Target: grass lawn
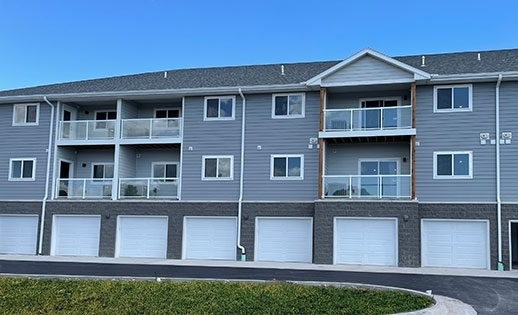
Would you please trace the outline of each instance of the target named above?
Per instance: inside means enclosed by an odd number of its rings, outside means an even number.
[[[352,314],[356,315],[367,314],[386,314],[416,310],[428,307],[433,301],[429,298],[396,291],[384,291],[301,285],[284,283],[271,283],[211,282],[205,281],[177,282],[167,281],[159,282],[143,281],[75,280],[0,278],[0,314],[226,314]]]

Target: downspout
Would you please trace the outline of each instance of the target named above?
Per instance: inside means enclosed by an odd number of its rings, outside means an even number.
[[[237,240],[237,246],[241,251],[241,261],[246,261],[246,252],[245,247],[241,245],[241,229],[242,211],[242,207],[244,179],[244,161],[245,139],[245,119],[246,99],[243,93],[241,88],[238,89],[240,95],[242,99],[242,115],[241,138],[241,145],[240,168],[239,195],[238,203]]]
[[[496,118],[496,159],[496,188],[497,210],[497,223],[498,245],[498,257],[497,270],[501,271],[504,270],[504,265],[502,259],[502,222],[501,199],[501,177],[500,154],[500,116],[499,111],[500,104],[499,100],[500,96],[500,86],[502,79],[502,74],[499,74],[496,86],[495,97]]]
[[[54,117],[54,110],[55,108],[53,104],[48,100],[46,96],[43,96],[43,100],[51,107],[50,124],[48,145],[47,152],[47,164],[46,175],[45,179],[46,179],[44,196],[42,202],[42,206],[41,210],[39,238],[38,249],[38,255],[42,255],[43,236],[44,228],[44,224],[46,209],[46,203],[48,198],[49,184],[50,169],[51,165],[52,141]]]

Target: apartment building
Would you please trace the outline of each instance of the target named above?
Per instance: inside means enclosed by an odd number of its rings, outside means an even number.
[[[344,60],[335,61],[174,70],[0,91],[0,126],[2,130],[0,158],[0,253],[9,254],[297,262],[324,264],[376,265],[408,267],[453,267],[510,270],[518,269],[518,148],[512,137],[518,126],[518,49],[391,57],[367,48]]]

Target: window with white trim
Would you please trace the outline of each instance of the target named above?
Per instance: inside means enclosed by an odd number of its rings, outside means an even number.
[[[112,179],[114,175],[114,164],[112,163],[93,163],[92,166],[92,178],[97,179]]]
[[[223,96],[221,97],[205,97],[204,102],[204,120],[233,120],[235,112],[235,96]]]
[[[295,94],[274,94],[272,97],[272,118],[303,118],[305,110],[305,97],[304,93],[299,93]]]
[[[12,121],[13,126],[30,125],[38,125],[39,117],[39,104],[14,104],[13,107],[13,123]]]
[[[178,165],[177,163],[167,162],[153,162],[152,165],[152,177],[155,179],[160,179],[164,181],[172,181],[176,179],[177,177],[177,173]]]
[[[203,156],[202,159],[203,160],[202,167],[202,179],[206,180],[221,179],[233,180],[233,156]]]
[[[98,129],[107,129],[107,123],[104,121],[111,120],[115,120],[117,117],[117,112],[115,111],[97,111],[95,114],[95,120],[100,122],[95,122],[95,128]]]
[[[293,179],[298,180],[303,179],[303,175],[304,163],[303,155],[271,155],[271,179]]]
[[[456,85],[454,86],[434,86],[434,112],[461,111],[472,111],[472,85]]]
[[[460,152],[434,152],[434,179],[468,179],[472,178],[472,151],[462,151]]]
[[[10,158],[9,177],[9,181],[35,181],[35,170],[36,158]]]
[[[156,109],[155,112],[155,118],[179,118],[180,116],[180,110],[178,109]]]

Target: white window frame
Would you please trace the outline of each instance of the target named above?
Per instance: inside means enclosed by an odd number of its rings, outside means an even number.
[[[435,113],[448,112],[469,112],[473,111],[473,89],[472,84],[463,84],[459,85],[440,85],[434,86],[433,93],[433,99],[434,111]],[[452,108],[444,109],[438,109],[437,104],[438,99],[437,94],[439,89],[451,89],[452,93]],[[454,97],[454,88],[468,88],[468,108],[455,108],[454,105],[455,100]]]
[[[207,156],[202,156],[202,180],[233,180],[234,168],[234,156],[232,155],[205,155]],[[205,171],[206,159],[217,159],[216,167],[219,163],[219,159],[224,159],[226,158],[230,159],[230,172],[229,177],[218,177],[218,169],[216,168],[216,177],[206,177],[205,175]]]
[[[302,154],[272,154],[270,160],[270,179],[273,180],[303,180],[304,178],[304,155]],[[289,176],[288,172],[289,170],[289,166],[287,162],[286,163],[286,175],[284,176],[274,176],[274,159],[277,158],[284,158],[288,161],[288,158],[292,158],[295,157],[300,158],[300,175],[298,176]]]
[[[92,163],[91,171],[92,175],[91,178],[95,181],[99,181],[112,180],[115,178],[113,177],[105,177],[106,173],[106,171],[105,167],[110,165],[113,167],[114,167],[114,163],[112,162],[94,162],[96,163]],[[99,166],[100,165],[104,166],[103,173],[103,177],[101,178],[94,178],[95,172],[94,173],[95,166]],[[115,173],[115,170],[114,171]]]
[[[236,100],[235,96],[208,96],[204,98],[204,113],[203,120],[206,121],[230,120],[235,120],[235,108]],[[221,108],[220,110],[221,104],[221,99],[231,99],[232,101],[232,116],[230,117],[221,117]],[[218,117],[207,117],[207,110],[208,100],[212,100],[213,99],[218,99]]]
[[[173,179],[177,179],[179,176],[178,177],[179,169],[179,164],[178,162],[162,161],[156,161],[151,163],[151,177],[154,179],[166,181],[166,180],[170,180],[173,178],[161,177],[155,177],[154,170],[155,165],[163,165],[164,167],[164,171],[166,171],[165,167],[167,166],[165,165],[175,165],[176,167],[176,177]]]
[[[393,97],[388,96],[390,97],[378,97],[364,98],[360,98],[359,101],[359,108],[366,108],[368,107],[363,107],[363,103],[365,102],[372,101],[384,101],[382,102],[391,101],[396,101],[397,103],[396,107],[402,106],[402,101],[401,97],[397,96],[391,96]],[[388,106],[380,106],[382,107],[377,107],[380,108],[391,108]],[[376,107],[372,107],[370,108],[374,108]]]
[[[155,108],[154,111],[154,118],[159,119],[166,119],[164,118],[157,118],[156,115],[158,111],[167,111],[165,112],[172,110],[170,111],[174,110],[178,111],[178,117],[165,117],[171,119],[180,118],[181,116],[181,109],[179,108]]]
[[[282,93],[280,94],[273,94],[272,97],[272,110],[271,114],[273,119],[281,119],[300,118],[304,118],[305,116],[305,93]],[[276,115],[275,113],[276,97],[288,97],[287,111],[287,115]],[[290,96],[301,96],[301,114],[291,114],[290,116],[289,109],[289,100]]]
[[[472,151],[438,151],[433,153],[433,179],[473,179],[473,155]],[[467,154],[469,159],[469,164],[468,168],[469,174],[467,175],[454,175],[454,169],[455,165],[456,164],[452,163],[452,175],[437,175],[437,155],[460,155],[462,154]]]
[[[15,104],[13,105],[13,109],[12,126],[35,126],[39,125],[40,104],[38,103],[28,103],[26,104]],[[34,122],[27,122],[27,107],[29,107],[30,106],[36,106],[36,121]],[[24,122],[20,123],[21,122],[16,122],[16,117],[17,110],[15,110],[19,107],[24,107]]]
[[[104,130],[108,129],[107,126],[107,124],[105,124],[105,127],[98,127],[98,123],[102,123],[102,122],[106,123],[106,122],[115,120],[118,118],[112,119],[108,119],[108,115],[108,113],[113,112],[115,113],[116,117],[118,116],[117,111],[118,110],[98,110],[94,112],[94,121],[95,119],[94,128],[96,130]],[[106,117],[107,119],[101,120],[102,119],[97,119],[97,114],[99,113],[106,113]]]
[[[34,181],[35,179],[36,163],[36,158],[10,158],[9,163],[9,173],[8,180],[11,181]],[[24,178],[23,175],[23,165],[25,161],[30,161],[33,163],[32,166],[32,176],[29,178]],[[12,170],[13,162],[22,162],[22,167],[20,177],[13,177],[13,175]]]

